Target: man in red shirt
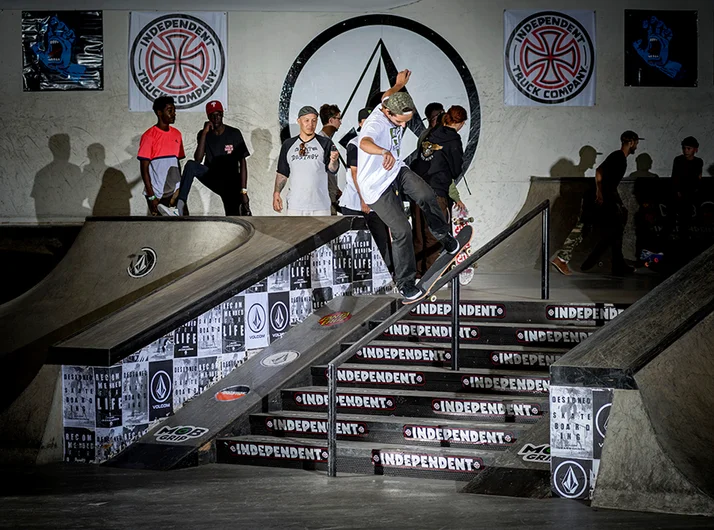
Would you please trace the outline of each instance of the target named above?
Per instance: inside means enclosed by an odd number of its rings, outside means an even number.
[[[159,204],[164,207],[173,206],[180,185],[181,175],[179,160],[185,158],[184,148],[181,133],[170,125],[175,122],[176,112],[173,97],[163,96],[156,99],[153,104],[153,109],[157,117],[157,124],[153,126],[142,135],[139,148],[138,157],[140,164],[141,175],[145,188],[144,192],[151,215],[160,215]]]

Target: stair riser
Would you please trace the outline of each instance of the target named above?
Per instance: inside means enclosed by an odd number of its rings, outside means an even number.
[[[525,327],[499,326],[481,326],[469,324],[460,324],[459,329],[460,342],[464,344],[491,344],[559,348],[570,349],[589,337],[595,330],[580,327],[537,329]],[[380,340],[393,340],[415,342],[439,343],[450,346],[451,338],[451,324],[401,322],[391,326],[380,336]],[[371,321],[370,325],[373,329],[377,324]]]
[[[549,380],[547,376],[542,377],[522,376],[506,374],[493,374],[485,375],[456,372],[431,373],[414,370],[383,370],[371,368],[338,368],[338,387],[375,388],[406,390],[420,390],[448,392],[467,392],[527,395],[548,395]],[[312,367],[312,377],[314,386],[324,386],[328,385],[326,370],[321,367]]]
[[[594,303],[590,304],[555,304],[548,302],[508,302],[498,303],[462,301],[460,305],[459,320],[463,322],[496,322],[519,323],[523,322],[559,325],[601,326],[611,321],[625,310],[627,305]],[[451,302],[443,299],[435,302],[425,302],[413,308],[408,318],[412,320],[428,320],[451,321]]]
[[[338,439],[378,443],[421,445],[429,447],[458,447],[503,450],[515,443],[525,430],[517,425],[501,429],[484,429],[439,425],[432,421],[425,420],[418,424],[409,424],[396,420],[392,422],[348,421],[337,420]],[[251,434],[280,437],[320,439],[327,439],[327,421],[323,418],[292,418],[287,415],[266,417],[260,416],[251,416]]]
[[[368,456],[363,449],[356,454],[352,452],[341,454],[338,448],[337,471],[341,473],[351,473],[465,481],[470,480],[492,462],[485,462],[482,458],[466,455],[435,455],[426,453],[372,450]],[[290,445],[243,443],[220,439],[216,441],[218,463],[245,465],[258,465],[327,471],[327,448]]]
[[[549,366],[562,357],[565,353],[541,352],[537,351],[521,352],[510,351],[506,348],[482,349],[477,350],[466,348],[462,348],[459,354],[459,366],[464,369],[473,368],[543,371],[547,373]],[[403,365],[413,366],[416,370],[418,366],[451,367],[451,349],[438,346],[416,346],[412,347],[394,346],[387,344],[378,345],[368,345],[362,348],[350,359],[351,363]]]
[[[403,396],[373,395],[366,392],[362,394],[338,394],[338,404],[337,411],[341,413],[387,415],[421,417],[434,417],[495,422],[534,422],[548,412],[548,400],[537,396],[520,398],[515,397],[504,402],[479,400],[435,398],[426,394],[422,396]],[[327,412],[327,393],[293,391],[283,391],[282,396],[283,409],[319,412]]]

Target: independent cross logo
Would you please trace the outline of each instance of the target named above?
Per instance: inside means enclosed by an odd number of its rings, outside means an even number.
[[[162,95],[169,95],[175,97],[177,109],[184,109],[200,105],[211,97],[222,81],[225,69],[225,55],[221,42],[211,26],[201,19],[186,14],[169,14],[155,19],[141,29],[133,43],[130,55],[132,77],[142,93],[151,101]]]
[[[155,268],[157,261],[157,254],[151,247],[143,247],[140,252],[133,256],[133,258],[130,264],[127,268],[127,272],[131,278],[141,278],[147,276]]]
[[[506,48],[506,70],[515,87],[528,98],[540,103],[549,104],[562,103],[577,97],[587,85],[594,71],[594,49],[590,36],[579,21],[565,14],[556,12],[540,12],[528,16],[519,23],[510,35]]]

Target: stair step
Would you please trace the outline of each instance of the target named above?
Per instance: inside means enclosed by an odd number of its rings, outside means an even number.
[[[433,417],[469,419],[473,421],[508,422],[534,422],[548,412],[548,396],[535,395],[529,396],[507,396],[448,392],[351,388],[337,388],[338,413],[365,413],[369,414],[420,417]],[[318,412],[327,412],[327,388],[318,386],[283,389],[281,393],[283,410],[308,410]]]
[[[517,345],[502,347],[496,345],[460,344],[459,364],[460,368],[487,368],[517,370],[542,370],[547,373],[548,367],[567,353],[561,348],[542,348]],[[363,347],[350,359],[350,363],[388,364],[396,365],[450,367],[451,363],[451,347],[436,344],[396,341],[375,341]],[[346,343],[341,346],[343,352],[353,343]]]
[[[503,450],[512,445],[530,428],[530,424],[519,423],[506,426],[502,423],[479,423],[449,419],[347,414],[337,414],[337,439],[384,443],[408,443],[414,445],[440,446],[445,447],[479,447],[497,450]],[[280,412],[252,414],[250,418],[251,433],[264,436],[312,438],[325,439],[327,435],[327,413],[292,411],[278,411]]]
[[[471,392],[526,395],[547,395],[549,390],[549,374],[530,371],[511,372],[507,370],[475,369],[468,369],[457,371],[445,368],[427,366],[415,369],[391,365],[362,365],[345,363],[337,369],[338,387],[381,388],[412,390],[431,390],[447,392]],[[311,367],[313,384],[317,386],[327,386],[327,365]]]
[[[463,322],[521,322],[564,325],[601,326],[615,318],[627,308],[628,304],[582,303],[561,303],[549,301],[508,301],[500,302],[469,300],[462,300],[460,304],[459,320]],[[443,297],[433,302],[428,301],[414,306],[409,315],[409,319],[420,320],[425,319],[442,321],[451,319],[451,301]]]
[[[598,329],[580,326],[557,326],[542,324],[481,323],[477,324],[460,323],[459,328],[460,341],[464,344],[491,344],[558,347],[568,349],[573,347],[586,339]],[[381,334],[380,340],[391,340],[415,342],[431,342],[451,345],[451,324],[443,322],[403,320],[391,326]],[[370,321],[370,329],[374,329],[380,322]]]
[[[337,441],[337,471],[363,474],[405,476],[451,480],[469,480],[492,463],[499,452],[480,449],[423,447],[393,444]],[[216,439],[217,459],[218,463],[249,465],[261,465],[326,470],[328,453],[326,441],[318,440],[268,437],[251,435]]]

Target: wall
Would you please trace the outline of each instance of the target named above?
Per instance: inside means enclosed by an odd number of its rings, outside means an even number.
[[[424,23],[448,40],[465,60],[478,86],[482,114],[481,137],[473,163],[467,175],[473,196],[461,185],[462,196],[477,220],[477,241],[481,244],[512,220],[525,200],[530,175],[549,176],[552,166],[563,156],[577,162],[579,148],[587,143],[606,153],[619,147],[619,133],[630,127],[647,138],[639,148],[653,157],[652,172],[667,176],[682,137],[691,134],[699,139],[706,168],[712,160],[707,148],[714,138],[714,125],[704,118],[714,103],[712,80],[712,44],[713,6],[704,0],[680,0],[676,8],[699,10],[699,88],[690,89],[624,88],[623,37],[624,5],[614,0],[556,0],[546,3],[526,1],[449,0],[437,3],[422,0],[388,12]],[[140,134],[155,122],[152,114],[128,113],[128,74],[127,69],[128,11],[105,11],[105,91],[92,93],[22,93],[19,11],[1,11],[0,16],[0,41],[8,52],[0,57],[0,92],[4,95],[0,117],[0,222],[72,221],[89,215],[107,167],[112,167],[123,173],[109,172],[108,176],[129,182],[139,176],[135,156]],[[229,107],[225,120],[243,131],[252,154],[249,160],[250,188],[254,215],[272,215],[271,194],[279,146],[278,101],[284,77],[298,53],[316,34],[355,14],[230,12],[229,17]],[[503,9],[595,9],[597,13],[597,103],[596,107],[554,108],[504,107],[503,102]],[[126,184],[114,187],[116,213],[145,214],[140,184],[128,192]],[[189,205],[194,214],[223,213],[220,200],[198,185]],[[180,113],[176,125],[183,132],[189,154],[193,151],[196,133],[204,119],[201,113]],[[667,9],[673,5],[666,0],[630,1],[626,8]],[[48,143],[52,136],[55,152],[66,150],[66,138],[53,136],[60,134],[69,136],[69,161],[54,161]],[[345,60],[344,71],[334,75],[354,75],[355,67]],[[428,72],[428,65],[396,65],[420,72]],[[208,11],[212,4],[209,0],[200,6]],[[629,171],[635,170],[632,158]]]

